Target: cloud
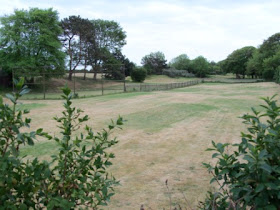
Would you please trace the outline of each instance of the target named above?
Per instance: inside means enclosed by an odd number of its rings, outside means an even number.
[[[92,1],[81,0],[77,1],[50,0],[48,1],[24,0],[18,0],[12,1],[0,0],[1,5],[3,5],[0,9],[0,14],[10,13],[16,8],[23,8],[36,7],[45,8],[52,7],[57,10],[62,18],[72,15],[80,15],[83,17],[91,19],[100,18],[118,21],[127,33],[127,44],[123,50],[124,54],[131,60],[139,64],[143,56],[152,52],[161,51],[165,54],[167,59],[170,60],[180,54],[185,53],[192,58],[202,55],[210,60],[218,61],[223,59],[234,50],[242,47],[251,45],[256,46],[260,45],[264,39],[279,31],[278,25],[280,21],[280,2],[272,0],[262,1],[228,1],[200,0],[194,1],[172,0],[151,1],[145,0],[139,1],[128,0],[112,1],[114,0]]]

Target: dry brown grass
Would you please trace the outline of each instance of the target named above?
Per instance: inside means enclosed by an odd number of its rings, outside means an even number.
[[[137,116],[124,124],[123,130],[116,132],[119,142],[113,149],[116,157],[110,170],[120,182],[121,185],[116,188],[116,193],[107,209],[140,209],[141,204],[152,209],[159,209],[163,207],[168,207],[169,203],[165,186],[165,180],[168,179],[172,194],[173,202],[180,201],[182,205],[186,205],[181,192],[182,190],[189,202],[193,207],[202,199],[209,188],[210,177],[200,163],[211,161],[211,153],[204,150],[211,145],[212,140],[223,142],[236,142],[240,140],[240,132],[245,130],[242,120],[237,117],[249,111],[251,106],[255,106],[260,103],[259,96],[270,96],[280,91],[280,86],[273,83],[256,83],[254,84],[203,84],[171,91],[150,93],[128,97],[124,94],[115,97],[109,96],[76,100],[73,103],[80,108],[84,109],[91,119],[88,124],[96,129],[102,128],[111,118],[116,119],[118,115],[128,118],[132,116]],[[33,119],[32,128],[44,127],[49,132],[58,136],[58,130],[51,117],[59,115],[62,110],[62,101],[40,101],[36,103],[46,103],[47,106],[32,110],[31,114]],[[187,116],[185,119],[177,121],[172,118],[175,111],[170,109],[179,103],[186,105],[186,109],[191,105],[207,105],[216,108],[207,110],[207,106],[203,112],[195,110],[195,106],[191,106],[190,115],[186,115],[183,109],[177,111]],[[165,124],[159,124],[161,129],[151,130],[155,122],[146,115],[151,110],[164,110],[160,118]],[[40,154],[42,158],[48,158],[48,154]],[[172,123],[166,124],[166,119],[170,119]],[[22,103],[32,103],[27,100]],[[138,127],[132,126],[137,122]],[[138,120],[142,120],[139,126]]]

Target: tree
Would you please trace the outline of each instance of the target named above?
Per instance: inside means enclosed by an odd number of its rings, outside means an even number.
[[[191,63],[192,67],[192,72],[198,77],[204,77],[209,73],[210,67],[209,63],[206,58],[203,57],[203,56],[199,56],[193,60],[192,61]]]
[[[122,80],[126,79],[125,78],[124,70],[124,66],[121,60],[118,59],[118,55],[109,53],[108,57],[104,61],[101,65],[102,65],[102,69],[105,74],[105,77],[109,79]]]
[[[87,19],[84,19],[79,16],[71,16],[67,18],[64,18],[61,22],[61,26],[63,30],[63,34],[62,39],[63,45],[68,56],[69,64],[69,75],[68,79],[72,81],[72,75],[78,65],[82,64],[82,59],[84,59],[84,64],[86,67],[87,63],[87,39],[91,36],[93,36],[92,32],[92,26],[91,22]]]
[[[92,36],[88,41],[88,62],[92,67],[92,68],[95,72],[93,76],[96,80],[97,72],[100,68],[101,64],[107,59],[114,53],[121,50],[121,48],[126,44],[125,37],[126,39],[126,34],[118,23],[114,21],[111,21],[98,19],[96,20],[91,20],[91,22],[93,26],[93,31]]]
[[[165,60],[165,55],[161,52],[157,51],[159,52],[150,53],[150,54],[143,57],[141,63],[147,71],[148,74],[161,74],[163,69],[167,67],[167,63],[166,65],[167,60]]]
[[[116,50],[115,52],[109,55],[109,58],[108,58],[103,62],[105,71],[107,71],[106,73],[106,77],[111,79],[115,79],[122,80],[127,76],[130,76],[131,71],[132,71],[135,66],[135,64],[125,57],[120,50]]]
[[[178,56],[177,57],[172,59],[169,65],[171,65],[169,66],[178,70],[185,70],[189,71],[190,69],[191,61],[187,55],[186,54],[182,54]]]
[[[145,68],[141,67],[135,67],[131,72],[131,79],[135,82],[143,82],[145,79],[147,75],[147,72]]]
[[[274,97],[268,98],[263,98],[265,105],[262,105],[262,111],[258,111],[252,107],[252,114],[245,114],[242,118],[247,128],[247,133],[241,133],[242,138],[240,142],[233,144],[225,144],[212,142],[213,146],[207,150],[216,152],[211,156],[218,161],[213,165],[207,163],[203,164],[208,168],[209,173],[213,175],[211,182],[218,182],[220,190],[214,193],[210,193],[210,195],[203,204],[203,209],[279,209],[280,203],[280,170],[279,172],[280,162],[279,156],[280,148],[279,142],[280,134],[280,107]]]
[[[265,59],[264,58],[263,65],[263,77],[267,79],[277,79],[277,76],[278,70],[280,67],[280,48],[274,55]]]
[[[277,73],[276,69],[278,68],[274,65],[276,65],[277,61],[275,58],[271,58],[274,56],[279,52],[280,48],[280,33],[276,33],[268,38],[266,41],[265,39],[263,43],[259,48],[259,56],[255,60],[258,64],[260,63],[261,65],[258,65],[258,71],[262,72],[262,74],[263,78],[271,80],[274,78]],[[278,57],[278,56],[279,55],[275,56]]]
[[[43,9],[33,8],[28,11],[26,10],[15,10],[12,15],[2,17],[0,20],[2,26],[0,30],[0,62],[4,71],[10,72],[17,67],[21,67],[28,74],[32,69],[32,73],[36,73],[40,74],[44,69],[45,66],[51,72],[64,74],[64,61],[65,55],[61,50],[62,46],[60,42],[59,37],[62,31],[59,25],[58,17],[58,13],[50,9]]]
[[[246,73],[247,75],[251,75],[252,78],[262,77],[263,73],[263,64],[261,56],[259,49],[256,49],[253,53],[252,57],[249,59],[246,65]]]
[[[271,36],[260,45],[259,49],[260,53],[264,59],[272,56],[278,51],[280,50],[280,33],[277,33]]]
[[[227,57],[223,66],[224,66],[224,70],[228,73],[232,73],[236,74],[236,78],[240,78],[240,74],[244,76],[242,77],[245,78],[247,63],[249,60],[249,59],[253,57],[253,54],[256,50],[256,48],[252,46],[247,46],[240,49],[238,49],[234,51]]]

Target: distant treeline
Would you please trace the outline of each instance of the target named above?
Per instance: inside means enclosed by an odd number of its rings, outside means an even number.
[[[73,72],[78,69],[83,71],[85,75],[89,69],[94,72],[93,79],[97,79],[97,73],[101,71],[106,72],[105,77],[112,79],[123,79],[131,74],[133,69],[139,70],[136,65],[122,54],[122,48],[126,43],[126,33],[118,22],[99,19],[91,20],[83,18],[79,16],[70,16],[59,21],[58,12],[51,9],[44,9],[32,8],[28,10],[15,10],[13,14],[5,16],[0,19],[1,24],[0,33],[0,77],[11,79],[11,75],[14,70],[20,71],[22,76],[26,72],[38,73],[39,75],[46,70],[54,75],[62,75],[67,70],[69,80],[71,80]],[[175,76],[188,76],[193,75],[197,77],[205,77],[210,74],[215,74],[232,73],[236,74],[236,78],[245,78],[246,75],[255,78],[263,78],[267,80],[274,80],[279,82],[280,74],[280,33],[276,33],[263,42],[258,48],[252,46],[248,46],[235,50],[224,60],[219,62],[209,61],[204,56],[199,56],[192,60],[185,54],[181,54],[168,63],[163,52],[153,52],[143,57],[141,63],[144,71],[148,74],[163,74],[163,69],[168,69],[168,75]],[[183,70],[188,71],[183,73],[175,70]]]

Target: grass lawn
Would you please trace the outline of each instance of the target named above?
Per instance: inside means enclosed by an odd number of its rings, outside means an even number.
[[[194,208],[199,200],[203,199],[209,187],[210,176],[200,163],[211,161],[211,153],[204,150],[211,145],[212,140],[223,142],[240,142],[240,131],[246,130],[239,116],[250,111],[250,107],[255,106],[263,102],[258,98],[262,96],[270,96],[280,92],[280,86],[274,83],[228,84],[203,83],[199,85],[167,91],[142,93],[126,93],[74,100],[73,104],[84,110],[90,117],[88,124],[96,130],[102,129],[111,119],[116,119],[120,114],[126,121],[122,130],[117,131],[114,135],[118,136],[119,142],[112,150],[117,155],[110,170],[120,182],[121,185],[116,188],[116,194],[112,199],[109,206],[104,209],[139,209],[142,203],[147,208],[157,209],[168,208],[169,200],[165,184],[167,178],[172,195],[173,201],[181,201],[181,205],[186,205],[181,190]],[[32,130],[42,127],[53,135],[59,136],[59,130],[52,118],[61,114],[63,101],[57,100],[37,100],[22,100],[21,108],[31,108]],[[57,152],[56,145],[53,141],[40,140],[32,147],[26,146],[22,151],[22,155],[26,155],[30,158],[37,157],[48,160],[51,155]]]

